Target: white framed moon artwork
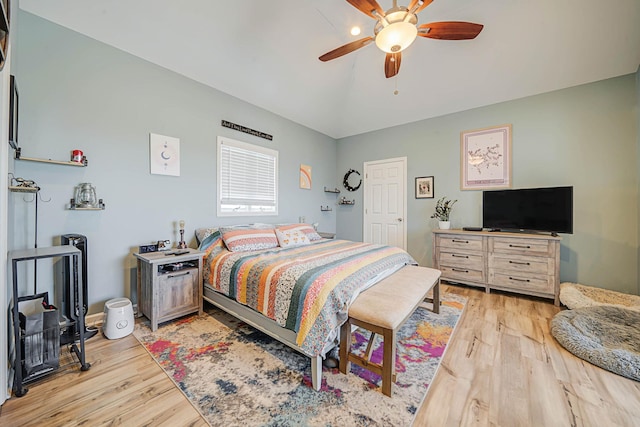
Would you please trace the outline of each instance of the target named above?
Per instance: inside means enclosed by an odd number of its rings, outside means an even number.
[[[150,133],[150,174],[156,174],[176,176],[180,176],[180,139],[168,136]]]

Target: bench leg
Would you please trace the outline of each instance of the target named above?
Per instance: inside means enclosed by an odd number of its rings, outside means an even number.
[[[341,373],[346,374],[349,372],[350,366],[349,357],[351,345],[351,325],[348,320],[341,326],[340,335],[339,360],[339,369]]]
[[[383,336],[384,338],[384,349],[382,369],[382,393],[390,397],[391,397],[393,380],[395,371],[396,347],[396,335],[394,330],[384,330]]]

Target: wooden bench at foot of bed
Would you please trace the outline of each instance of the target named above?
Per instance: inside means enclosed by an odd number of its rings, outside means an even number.
[[[382,391],[386,396],[391,396],[392,383],[395,379],[396,333],[415,310],[426,298],[429,291],[433,288],[433,312],[439,313],[440,304],[439,285],[441,271],[430,268],[415,266],[406,266],[397,272],[361,293],[351,305],[348,311],[348,320],[341,326],[340,357],[339,370],[346,375],[349,371],[351,362],[382,376]],[[364,328],[372,332],[364,357],[351,353],[351,325]],[[382,364],[370,362],[373,341],[376,334],[380,334],[384,339]]]

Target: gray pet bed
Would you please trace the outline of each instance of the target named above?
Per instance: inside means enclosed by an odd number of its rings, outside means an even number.
[[[556,314],[551,322],[551,333],[563,347],[576,356],[604,369],[640,382],[640,312],[615,306],[595,306],[563,311]]]

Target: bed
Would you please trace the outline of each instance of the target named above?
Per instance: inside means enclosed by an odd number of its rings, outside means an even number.
[[[395,247],[321,238],[309,224],[290,224],[281,226],[253,226],[212,228],[199,235],[200,248],[204,253],[203,275],[204,279],[203,299],[310,358],[313,389],[319,390],[321,385],[322,361],[326,353],[337,344],[339,327],[346,319],[349,306],[361,292],[405,266],[418,264],[408,253]]]

